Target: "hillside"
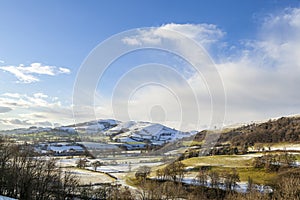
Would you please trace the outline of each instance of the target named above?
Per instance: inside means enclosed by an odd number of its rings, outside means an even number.
[[[291,142],[291,143],[300,141],[300,117],[299,116],[295,117],[282,117],[278,119],[272,120],[262,123],[255,123],[247,125],[242,126],[237,128],[226,130],[220,135],[219,142],[221,143],[226,142],[230,142],[232,145],[237,146],[246,144],[253,145],[256,143],[272,143],[287,142]],[[198,133],[195,138],[201,140],[206,133],[206,131],[201,131],[203,132]]]

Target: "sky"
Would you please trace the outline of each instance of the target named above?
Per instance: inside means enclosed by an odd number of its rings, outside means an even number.
[[[129,0],[75,1],[0,0],[0,130],[34,126],[48,126],[52,127],[96,119],[115,118],[122,121],[137,120],[157,122],[182,130],[195,130],[239,123],[246,123],[300,113],[300,95],[299,91],[300,79],[300,1],[296,0],[250,0],[241,1],[235,0],[219,1],[215,0],[163,1],[156,0],[148,1]],[[100,73],[104,66],[97,65],[123,49],[136,49],[119,56],[105,67],[105,73]],[[104,46],[118,37],[119,46]],[[207,70],[206,66],[212,66],[213,72]],[[196,66],[201,65],[200,73]],[[90,68],[90,73],[84,72]]]

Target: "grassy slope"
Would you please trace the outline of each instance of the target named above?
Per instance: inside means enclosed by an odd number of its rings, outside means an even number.
[[[234,167],[232,168],[239,167],[247,167],[251,166],[251,165],[253,158],[244,156],[230,155],[222,155],[218,156],[214,156],[196,157],[190,158],[183,161],[182,162],[187,166],[197,166],[206,165],[213,166],[230,167]]]

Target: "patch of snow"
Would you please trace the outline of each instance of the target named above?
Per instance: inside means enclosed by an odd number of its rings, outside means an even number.
[[[279,145],[271,146],[271,150],[280,150],[295,151],[300,151],[300,144],[287,144],[283,145]],[[267,149],[269,148],[264,148]]]
[[[50,151],[59,152],[59,153],[68,151],[73,150],[82,152],[83,151],[85,150],[80,146],[48,146],[48,150]]]
[[[92,142],[78,142],[78,144],[81,144],[85,146],[86,148],[91,149],[96,149],[94,150],[98,149],[100,150],[107,149],[118,149],[118,146],[117,146],[113,144],[102,143]]]

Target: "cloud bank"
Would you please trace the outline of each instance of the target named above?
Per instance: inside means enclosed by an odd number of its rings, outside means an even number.
[[[52,126],[60,124],[71,124],[73,121],[72,110],[71,106],[62,105],[62,103],[56,98],[50,97],[43,93],[37,93],[30,95],[26,94],[14,93],[4,93],[0,95],[0,127],[3,129],[17,128],[21,127],[38,126]]]

